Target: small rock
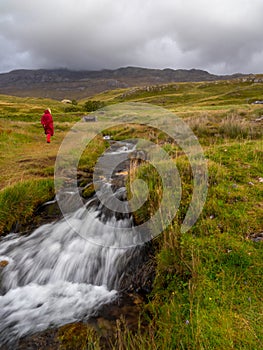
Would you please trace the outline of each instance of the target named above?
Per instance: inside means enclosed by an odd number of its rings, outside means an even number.
[[[9,263],[7,260],[3,260],[1,261],[0,262],[0,267],[2,268],[6,267]]]
[[[250,238],[252,241],[257,242],[263,241],[263,232],[259,232],[261,233],[256,233],[251,235]]]
[[[121,171],[114,174],[117,176],[127,176],[128,175],[128,171]]]
[[[254,183],[253,182],[249,182],[248,183],[250,186],[254,186]]]

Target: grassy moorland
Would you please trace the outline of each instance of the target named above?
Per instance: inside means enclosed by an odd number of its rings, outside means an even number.
[[[53,176],[54,163],[59,145],[64,133],[65,126],[57,127],[56,134],[51,147],[44,143],[45,139],[42,127],[40,124],[40,117],[47,105],[54,105],[51,101],[47,101],[39,99],[24,99],[6,96],[0,96],[0,103],[0,167],[1,171],[0,178],[0,185],[1,189],[0,196],[0,232],[3,233],[9,232],[18,220],[23,223],[30,219],[38,205],[49,199],[54,195]]]
[[[208,164],[208,196],[199,220],[187,233],[181,234],[180,227],[190,201],[193,188],[191,171],[187,159],[178,150],[177,145],[163,138],[161,143],[159,135],[137,125],[120,127],[116,130],[111,130],[112,136],[117,139],[139,135],[157,142],[171,155],[180,172],[182,184],[182,197],[180,208],[174,221],[156,241],[156,276],[152,292],[142,309],[141,324],[136,332],[131,332],[122,319],[117,323],[115,336],[112,341],[112,349],[245,349],[258,350],[263,348],[263,292],[262,275],[263,255],[262,242],[255,239],[263,230],[263,146],[262,141],[263,121],[259,119],[263,114],[263,105],[251,104],[256,100],[263,100],[263,84],[238,81],[180,83],[144,88],[110,91],[92,97],[109,105],[122,102],[146,102],[167,108],[189,124],[203,148]],[[54,164],[59,147],[67,131],[78,120],[82,106],[87,100],[79,101],[75,111],[65,111],[65,106],[55,101],[39,99],[22,99],[0,95],[0,177],[1,181],[0,202],[0,230],[7,233],[17,220],[28,220],[38,205],[54,196],[53,179]],[[147,163],[132,170],[132,176],[146,179],[150,189],[150,196],[154,201],[136,212],[136,220],[140,221],[152,214],[159,204],[160,197],[154,194],[162,191],[160,182]],[[50,145],[46,144],[39,118],[46,105],[52,109],[55,123],[55,135]],[[88,342],[93,344],[93,349],[99,349],[100,330],[97,334],[88,328],[74,338],[74,348],[85,349]],[[94,165],[96,152],[85,154],[90,167]],[[70,349],[70,344],[64,345],[60,348]],[[72,335],[72,327],[66,331]]]

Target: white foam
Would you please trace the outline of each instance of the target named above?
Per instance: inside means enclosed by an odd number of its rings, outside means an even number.
[[[10,290],[4,295],[0,297],[0,342],[5,343],[28,334],[44,330],[50,327],[59,326],[64,324],[82,319],[86,319],[95,314],[101,305],[111,301],[116,297],[116,291],[110,291],[104,286],[97,286],[86,284],[70,283],[63,280],[53,284],[49,283],[45,285],[41,285],[33,283]]]

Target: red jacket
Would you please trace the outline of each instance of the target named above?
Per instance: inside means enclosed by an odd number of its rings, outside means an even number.
[[[53,119],[52,116],[48,110],[45,110],[45,111],[41,118],[41,124],[43,125],[45,132],[45,134],[50,134],[52,137],[54,133]]]

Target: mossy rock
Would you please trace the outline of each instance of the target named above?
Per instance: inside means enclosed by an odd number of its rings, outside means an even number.
[[[89,198],[95,194],[95,189],[93,184],[89,184],[91,185],[89,186],[82,191],[82,196],[84,199],[88,199]]]

